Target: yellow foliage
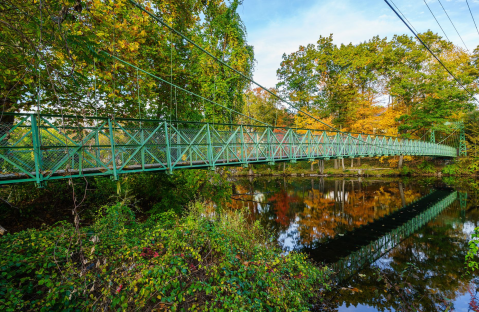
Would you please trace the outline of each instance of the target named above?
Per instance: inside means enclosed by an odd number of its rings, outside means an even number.
[[[333,117],[331,115],[327,118],[322,119],[318,117],[315,119],[304,114],[300,113],[294,116],[294,122],[296,127],[299,128],[315,130],[330,130],[330,127],[327,126],[321,123],[322,122],[326,124],[328,125],[332,125],[332,121]],[[305,130],[298,130],[299,133],[304,133],[307,131]],[[307,111],[306,112],[311,115],[314,116],[314,114],[312,114]],[[320,120],[321,122],[320,122],[316,120]]]

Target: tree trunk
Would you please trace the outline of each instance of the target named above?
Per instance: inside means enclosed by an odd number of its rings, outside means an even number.
[[[345,169],[344,158],[341,159],[342,168],[343,172]]]
[[[286,162],[283,162],[283,174],[285,174],[286,166]]]
[[[406,201],[404,193],[403,186],[402,182],[399,182],[399,189],[402,205],[403,207],[406,206]]]
[[[336,159],[334,159],[334,169],[338,169],[339,168],[338,164],[338,160]]]
[[[355,167],[354,166],[354,158],[351,158],[351,168]]]
[[[314,162],[311,162],[311,172],[314,172]]]
[[[357,162],[359,167],[361,166],[361,157],[360,159],[359,157]]]
[[[253,176],[254,175],[253,171],[252,166],[250,163],[248,166],[249,169],[248,174],[249,176]]]
[[[398,165],[398,169],[402,169],[403,163],[403,157],[405,156],[401,155],[399,157]]]

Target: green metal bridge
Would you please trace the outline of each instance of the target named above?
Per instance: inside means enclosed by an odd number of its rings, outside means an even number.
[[[245,125],[139,119],[131,119],[108,117],[63,116],[40,114],[26,114],[16,113],[13,123],[0,123],[0,184],[27,182],[34,182],[41,186],[50,181],[61,179],[94,176],[110,176],[116,180],[120,175],[141,172],[166,171],[170,173],[177,169],[209,168],[213,169],[218,166],[229,166],[279,162],[354,157],[364,157],[406,155],[442,157],[456,157],[459,149],[443,144],[376,135],[315,130]]]

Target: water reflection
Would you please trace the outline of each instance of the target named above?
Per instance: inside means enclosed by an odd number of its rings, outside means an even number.
[[[245,180],[239,181],[236,185],[236,194],[248,194],[235,196],[234,207],[241,207],[247,203],[255,219],[259,219],[270,229],[279,235],[285,250],[291,250],[328,240],[386,216],[426,194],[427,190],[416,189],[398,182],[380,183],[376,181],[344,180],[328,180],[319,179],[293,179],[287,181],[283,179],[269,180],[265,179]]]
[[[453,308],[457,311],[468,311],[478,288],[473,276],[465,274],[464,259],[470,235],[477,224],[479,214],[476,207],[467,206],[462,193],[450,188],[436,189],[398,181],[344,180],[299,178],[290,180],[278,179],[241,180],[236,183],[235,190],[237,200],[232,203],[233,207],[248,206],[254,219],[260,220],[262,224],[275,234],[279,243],[285,251],[296,250],[307,251],[316,261],[328,263],[338,272],[337,278],[342,281],[338,290],[328,295],[328,310],[339,311],[388,311],[403,310],[440,311]]]

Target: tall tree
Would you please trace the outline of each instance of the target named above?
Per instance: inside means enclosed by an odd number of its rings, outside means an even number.
[[[243,93],[248,87],[248,83],[231,71],[214,62],[211,58],[134,6],[127,0],[65,0],[18,1],[6,0],[0,4],[0,92],[2,109],[7,112],[30,111],[38,105],[42,112],[90,115],[110,115],[134,117],[148,117],[197,120],[211,117],[215,113],[218,118],[226,122],[225,114],[219,114],[221,108],[170,85],[166,81],[226,106],[241,111],[243,103]],[[207,50],[241,72],[251,76],[254,59],[253,48],[246,42],[246,31],[236,10],[242,0],[216,0],[212,1],[186,0],[138,0],[140,4]],[[163,82],[111,57],[114,56],[134,65],[164,80]]]
[[[457,120],[460,116],[459,112],[466,112],[473,108],[473,100],[430,54],[420,43],[408,36],[395,36],[390,40],[375,37],[368,41],[355,45],[334,45],[332,35],[328,37],[320,37],[316,45],[301,46],[297,52],[285,56],[277,73],[281,83],[277,86],[282,94],[287,97],[298,106],[313,111],[320,118],[331,118],[332,124],[345,130],[360,132],[367,131],[386,134],[396,134],[400,132],[406,135],[412,135],[434,126],[442,125],[449,120]],[[478,93],[477,82],[479,75],[476,59],[477,51],[472,55],[429,31],[419,35],[453,72],[464,85],[474,94]]]

